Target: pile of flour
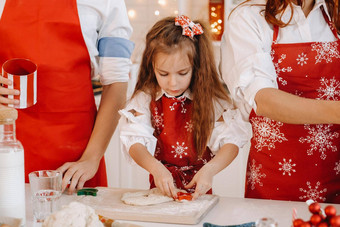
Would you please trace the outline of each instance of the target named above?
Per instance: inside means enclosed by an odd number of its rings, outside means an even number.
[[[83,204],[78,202],[71,202],[69,205],[65,206],[60,210],[54,213],[47,218],[44,222],[42,226],[45,227],[100,227],[104,227],[94,209],[89,206]]]

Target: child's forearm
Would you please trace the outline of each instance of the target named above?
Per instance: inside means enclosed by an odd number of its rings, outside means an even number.
[[[136,143],[130,147],[129,153],[130,155],[137,164],[152,174],[159,168],[159,165],[162,165],[156,158],[151,155],[145,146],[139,143]]]
[[[210,172],[213,177],[215,175],[225,168],[235,159],[238,154],[238,146],[237,146],[233,144],[226,144],[222,146],[213,159],[212,159],[204,166],[201,168],[206,168],[206,170]]]
[[[213,159],[212,159],[206,164],[197,172],[192,180],[186,187],[187,189],[191,188],[196,185],[194,194],[193,195],[193,200],[206,193],[212,186],[212,180],[215,175],[219,172],[225,168],[234,160],[238,153],[238,146],[231,144],[226,144],[222,146]]]
[[[171,173],[163,164],[150,154],[144,145],[138,143],[133,145],[132,145],[129,152],[131,156],[135,161],[135,162],[150,173],[153,177],[155,186],[160,189],[162,193],[170,197],[176,198],[177,196],[177,190],[174,185],[173,178]]]

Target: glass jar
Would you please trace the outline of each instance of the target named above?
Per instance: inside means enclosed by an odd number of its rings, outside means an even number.
[[[22,220],[22,225],[25,225],[25,189],[24,166],[24,150],[22,144],[16,139],[15,126],[15,121],[17,118],[18,114],[16,109],[2,107],[0,110],[0,216],[14,218],[18,218]]]
[[[264,218],[259,219],[256,221],[256,225],[254,226],[259,227],[276,227],[278,226],[274,219],[272,218],[268,218],[264,217]]]

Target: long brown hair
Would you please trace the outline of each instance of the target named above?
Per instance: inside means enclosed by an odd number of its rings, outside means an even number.
[[[189,86],[192,93],[193,100],[193,109],[192,114],[193,128],[195,147],[200,158],[206,149],[208,139],[214,125],[214,111],[213,100],[222,99],[228,100],[228,96],[222,84],[216,68],[213,51],[210,32],[206,25],[198,20],[194,23],[199,23],[203,26],[204,33],[200,35],[196,35],[192,38],[182,35],[182,26],[175,26],[175,17],[168,17],[159,21],[151,28],[146,36],[146,46],[142,56],[142,60],[135,89],[132,97],[140,91],[143,91],[151,95],[152,100],[156,98],[156,94],[160,89],[154,71],[154,67],[155,56],[159,53],[171,54],[179,50],[188,56],[190,62],[193,68],[191,82]]]
[[[292,14],[290,20],[286,23],[285,23],[280,19],[282,18],[277,18],[275,17],[285,11],[287,7],[289,7],[293,10],[292,4],[295,3],[300,6],[304,5],[304,0],[267,0],[266,6],[264,11],[265,13],[265,18],[267,22],[274,25],[278,25],[279,27],[283,27],[287,26],[290,22],[292,18],[294,11]],[[340,32],[340,9],[339,0],[325,0],[331,19],[332,22],[336,28],[339,34]],[[252,0],[247,0],[244,2],[240,4],[242,4],[250,1]]]

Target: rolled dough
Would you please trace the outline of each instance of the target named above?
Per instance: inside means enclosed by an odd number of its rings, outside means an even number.
[[[153,188],[153,189],[141,191],[133,192],[127,192],[123,194],[121,200],[125,203],[131,205],[143,206],[156,204],[168,202],[175,200],[172,198],[162,194],[159,189],[155,188]]]

